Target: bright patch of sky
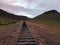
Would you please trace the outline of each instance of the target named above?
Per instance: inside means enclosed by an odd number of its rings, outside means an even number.
[[[28,16],[26,17],[32,18],[37,16],[47,11],[55,9],[56,10],[60,12],[60,0],[0,0],[0,9],[2,9],[14,14],[24,16]]]

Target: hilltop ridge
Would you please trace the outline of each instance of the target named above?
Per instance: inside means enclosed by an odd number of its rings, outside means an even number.
[[[39,20],[60,20],[60,13],[58,11],[54,10],[50,10],[50,11],[45,12],[42,14],[34,18],[34,19]]]

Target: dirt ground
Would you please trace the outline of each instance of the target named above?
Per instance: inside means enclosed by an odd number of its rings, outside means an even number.
[[[4,29],[5,28],[1,29],[0,30],[0,45],[16,45],[17,39],[18,41],[18,36],[19,36],[22,24],[22,22],[18,23],[12,26],[9,26],[7,29],[7,27]]]
[[[39,45],[60,45],[60,28],[58,27],[54,27],[46,25],[33,23],[31,22],[26,21],[26,23],[29,29],[36,40],[38,44]]]
[[[27,26],[31,33],[35,39],[38,45],[60,45],[60,27],[54,27],[46,25],[33,23],[31,22],[26,21]],[[0,45],[16,45],[18,38],[20,34],[22,25],[24,23],[20,22],[22,23],[18,23],[15,25],[11,26],[7,28],[0,29]]]

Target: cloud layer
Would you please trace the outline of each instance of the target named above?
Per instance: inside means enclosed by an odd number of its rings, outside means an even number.
[[[3,1],[5,0],[0,0],[0,9],[2,9],[14,14],[19,15],[26,16],[30,18],[32,18],[38,16],[40,14],[44,13],[46,11],[54,9],[60,12],[60,0],[7,0]]]

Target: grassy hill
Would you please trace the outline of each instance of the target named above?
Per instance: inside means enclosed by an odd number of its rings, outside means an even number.
[[[60,20],[60,13],[59,13],[55,10],[51,10],[49,11],[48,11],[34,18],[34,19],[41,20]]]
[[[41,23],[49,25],[60,26],[60,13],[55,10],[51,10],[49,11],[48,11],[32,19],[32,21],[37,23],[41,24]]]
[[[29,20],[30,19],[24,16],[18,16],[7,12],[1,9],[0,10],[0,25],[7,25],[13,23],[15,23],[19,21],[25,20]]]
[[[31,20],[30,18],[23,16],[19,16],[12,14],[0,9],[0,25],[6,25],[15,23],[19,21],[24,21],[29,20],[33,22],[36,22],[40,24],[41,23],[51,25],[59,25],[60,27],[60,13],[59,13],[55,10],[51,10],[44,13],[36,17]]]

